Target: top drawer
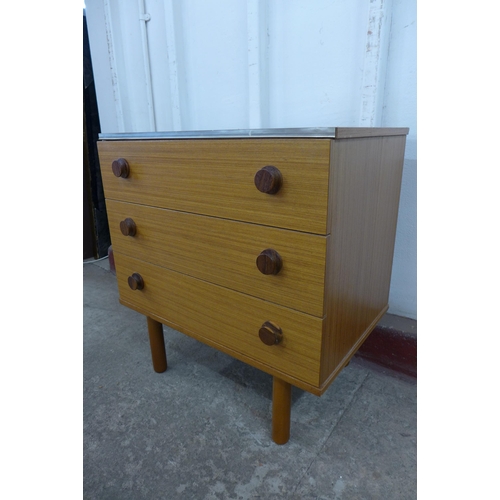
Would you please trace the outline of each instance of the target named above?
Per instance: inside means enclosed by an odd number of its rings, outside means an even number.
[[[106,198],[207,215],[326,235],[330,150],[330,139],[182,139],[169,140],[102,141],[98,143],[101,169]],[[275,194],[262,193],[255,185],[255,175],[265,166],[274,166],[281,174],[281,186]],[[127,177],[117,177],[112,171],[112,162],[121,158],[126,160],[129,172]],[[268,180],[278,179],[279,175],[275,172],[263,174],[261,187]]]

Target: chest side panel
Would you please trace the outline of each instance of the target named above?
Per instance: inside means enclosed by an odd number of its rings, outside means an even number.
[[[326,318],[322,352],[322,383],[328,384],[351,357],[387,310],[397,221],[405,143],[406,136],[395,136],[364,138],[332,141],[332,170],[330,188],[329,227],[331,233],[327,253],[325,304]]]

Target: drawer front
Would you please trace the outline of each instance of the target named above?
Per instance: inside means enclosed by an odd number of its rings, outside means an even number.
[[[109,200],[107,200],[107,211],[113,246],[115,251],[242,292],[317,316],[323,317],[323,298],[325,271],[326,246],[328,237],[180,212]],[[255,261],[259,258],[265,272],[277,272],[277,274],[262,274]],[[125,236],[120,230],[125,225],[124,231],[132,234]],[[266,250],[265,255],[258,257]]]
[[[254,360],[317,387],[319,383],[319,370],[322,326],[322,319],[292,310],[160,267],[115,252],[115,259],[119,292],[122,303],[146,315],[151,314],[164,319],[167,324],[202,341],[207,339],[242,354],[249,365]],[[283,335],[282,341],[278,344],[270,346],[263,343],[259,337],[259,330],[266,321],[271,321],[281,328]],[[127,278],[137,272],[142,278],[144,285],[142,289],[131,290]]]
[[[327,234],[327,203],[330,157],[330,139],[303,140],[299,139],[225,139],[215,140],[178,140],[122,141],[102,141],[98,144],[102,176],[106,198],[207,215],[320,234]],[[262,193],[255,185],[255,174],[267,166],[272,166],[280,170],[282,181],[281,188],[274,194]],[[113,161],[122,158],[127,161],[128,177],[116,177],[112,169]],[[262,181],[276,178],[276,171],[263,175]]]

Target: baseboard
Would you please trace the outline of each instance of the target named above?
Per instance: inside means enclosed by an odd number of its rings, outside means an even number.
[[[393,370],[415,377],[417,377],[417,321],[410,319],[389,314],[385,314],[372,332],[359,349],[356,356],[366,359]]]

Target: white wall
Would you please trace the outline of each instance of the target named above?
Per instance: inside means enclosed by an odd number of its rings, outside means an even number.
[[[416,0],[86,0],[86,10],[102,132],[129,132],[273,127],[396,126],[410,127],[404,170],[390,300],[390,313],[416,318]],[[149,15],[149,21],[140,20],[142,13]]]
[[[417,182],[417,128],[416,105],[416,0],[392,0],[392,19],[385,82],[383,110],[380,125],[385,126],[409,126],[410,130],[407,140],[396,240],[391,287],[389,299],[390,307],[389,312],[416,319],[417,309]]]

